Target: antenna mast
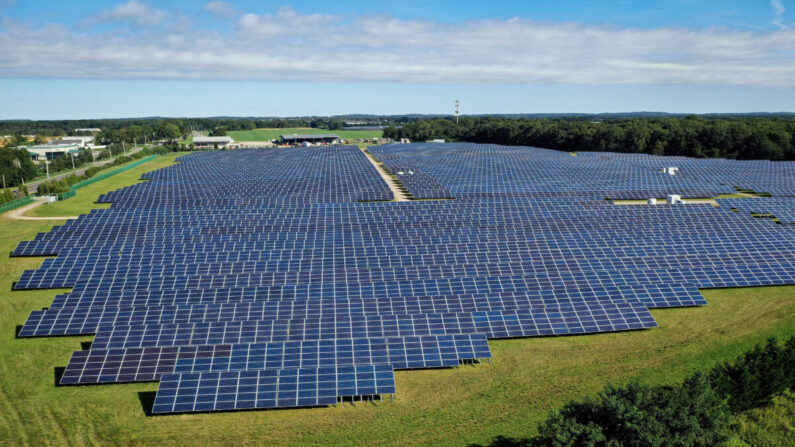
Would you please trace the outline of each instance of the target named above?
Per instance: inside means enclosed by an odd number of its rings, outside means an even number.
[[[456,100],[455,103],[455,111],[456,123],[458,126],[459,120],[460,108],[460,104],[459,100]]]

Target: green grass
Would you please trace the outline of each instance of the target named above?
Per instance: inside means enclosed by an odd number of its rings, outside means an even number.
[[[92,337],[14,339],[15,326],[23,323],[31,310],[47,306],[58,291],[9,291],[24,269],[38,268],[42,258],[7,258],[0,267],[0,283],[7,292],[0,304],[0,445],[247,445],[301,444],[316,445],[462,445],[487,442],[499,435],[521,439],[532,435],[549,409],[560,407],[565,401],[595,394],[608,383],[622,384],[634,376],[649,384],[675,383],[694,371],[705,370],[720,361],[730,360],[772,334],[782,338],[795,334],[795,287],[780,287],[710,290],[704,292],[710,304],[704,307],[652,311],[661,327],[649,330],[607,334],[491,341],[493,363],[446,370],[402,371],[396,373],[396,402],[346,404],[330,408],[150,417],[145,416],[137,393],[156,391],[156,383],[76,387],[54,387],[54,368],[66,365],[72,352]],[[77,197],[57,205],[54,214],[86,213],[99,193],[136,182],[141,173],[172,162],[165,156],[155,161],[81,189]],[[20,240],[28,240],[59,221],[12,221],[0,215],[0,252],[8,254]],[[760,437],[767,427],[757,424]]]
[[[733,447],[770,447],[795,446],[795,391],[790,390],[783,395],[776,397],[770,406],[745,412],[737,417],[734,429],[736,436],[729,445]]]
[[[329,133],[338,135],[342,138],[347,140],[380,138],[382,135],[382,130],[333,130],[309,128],[282,128],[280,129],[273,128],[269,129],[259,129],[248,131],[231,131],[226,133],[238,142],[257,141],[268,141],[279,138],[282,134],[325,134]]]

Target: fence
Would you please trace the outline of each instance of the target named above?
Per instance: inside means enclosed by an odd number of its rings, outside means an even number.
[[[23,206],[33,202],[33,197],[27,196],[0,205],[0,214]]]
[[[158,155],[153,155],[129,164],[121,168],[108,172],[103,173],[77,183],[71,186],[70,190],[66,192],[57,194],[58,200],[65,200],[75,196],[77,190],[120,173],[122,173],[135,168],[158,157]]]
[[[158,155],[152,155],[150,156],[129,164],[121,168],[112,171],[97,175],[88,179],[79,182],[72,186],[70,192],[71,192],[94,183],[100,181],[117,174],[128,171],[154,159],[158,157]]]

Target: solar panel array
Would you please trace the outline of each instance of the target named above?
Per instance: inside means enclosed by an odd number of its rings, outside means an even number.
[[[795,198],[786,197],[780,198],[753,198],[731,199],[722,199],[719,201],[720,205],[729,208],[744,212],[777,218],[782,224],[795,224]]]
[[[649,308],[706,305],[699,288],[795,284],[794,227],[730,210],[746,205],[783,215],[793,208],[786,199],[721,200],[730,206],[613,206],[604,198],[644,198],[676,193],[691,197],[733,192],[736,188],[793,191],[792,163],[741,162],[598,153],[571,155],[550,150],[462,144],[387,145],[371,149],[417,198],[454,198],[450,200],[389,202],[392,193],[360,149],[348,146],[203,152],[180,157],[179,164],[143,175],[148,181],[103,195],[100,201],[113,203],[19,244],[13,256],[58,256],[23,274],[14,289],[72,288],[69,293],[57,295],[49,308],[32,312],[18,336],[96,335],[90,349],[74,353],[60,381],[64,385],[160,381],[154,413],[329,405],[347,397],[394,394],[394,369],[449,367],[490,356],[487,339],[620,331],[656,327]],[[664,166],[679,166],[679,176],[660,173]]]

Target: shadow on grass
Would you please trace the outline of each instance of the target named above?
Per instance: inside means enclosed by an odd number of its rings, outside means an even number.
[[[57,387],[63,386],[59,383],[65,371],[65,367],[60,367],[56,366],[55,368],[54,366],[54,386]]]
[[[523,447],[532,445],[530,439],[520,439],[512,438],[501,436],[497,436],[490,443],[486,445],[478,444],[472,444],[468,447]]]
[[[143,411],[146,416],[152,416],[152,409],[155,401],[156,391],[146,391],[138,393],[138,397]]]

